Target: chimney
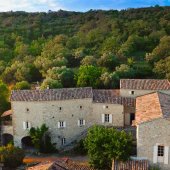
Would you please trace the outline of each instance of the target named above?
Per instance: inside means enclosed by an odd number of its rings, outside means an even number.
[[[39,90],[41,88],[37,86],[36,89],[37,90]]]
[[[49,89],[49,85],[47,85],[47,89]]]

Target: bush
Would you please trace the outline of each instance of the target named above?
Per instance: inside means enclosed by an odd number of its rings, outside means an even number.
[[[75,141],[75,145],[74,150],[75,151],[81,154],[86,154],[87,152],[87,148],[86,150],[83,142],[85,141],[81,139],[79,142]]]
[[[150,170],[160,170],[162,169],[158,166],[153,166],[155,167],[151,167]]]
[[[25,156],[24,152],[18,147],[13,146],[15,145],[9,144],[7,145],[9,146],[1,146],[0,149],[0,162],[4,163],[5,166],[10,167],[16,167],[22,164],[23,162],[23,160]]]

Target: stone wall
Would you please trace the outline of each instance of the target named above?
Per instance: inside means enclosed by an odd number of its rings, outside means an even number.
[[[57,142],[57,148],[60,149],[61,145],[62,138],[66,138],[66,144],[73,141],[74,138],[80,134],[85,131],[95,123],[98,125],[121,126],[123,126],[123,106],[116,104],[108,104],[92,103],[92,99],[73,99],[69,100],[51,101],[42,102],[44,101],[38,102],[33,101],[27,102],[22,101],[18,102],[12,102],[13,117],[14,137],[14,141],[15,145],[21,147],[21,139],[28,135],[29,130],[23,130],[23,122],[30,122],[32,127],[40,126],[44,123],[49,126],[50,133],[52,137],[52,142]],[[112,114],[112,123],[102,123],[102,114]],[[58,128],[58,122],[60,121],[66,122],[66,127],[62,128]],[[85,120],[85,125],[78,126],[78,120]],[[103,105],[107,105],[108,107],[107,109],[103,109]],[[30,110],[27,113],[27,107]],[[61,106],[61,111],[60,109]]]
[[[1,128],[1,134],[9,134],[13,135],[13,126],[11,125],[2,125]]]
[[[124,97],[132,97],[136,98],[136,97],[144,95],[158,91],[168,94],[170,94],[170,90],[143,90],[129,89],[120,89],[120,95]],[[130,92],[128,91],[134,91],[134,94],[133,95],[128,93]]]
[[[137,156],[140,157],[146,157],[149,159],[149,163],[152,167],[154,165],[153,162],[154,145],[160,145],[158,144],[170,147],[170,121],[163,118],[160,118],[139,124],[137,127]],[[156,163],[161,166],[161,170],[169,170],[170,168],[170,151],[169,149],[168,159],[169,157],[168,162],[169,164],[167,165],[163,163]]]

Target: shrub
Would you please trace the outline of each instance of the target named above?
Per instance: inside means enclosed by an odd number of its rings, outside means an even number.
[[[84,142],[85,141],[81,139],[81,140],[77,142],[78,141],[75,141],[75,145],[74,150],[75,151],[81,154],[86,154],[87,153],[87,149],[85,149]]]
[[[9,144],[6,146],[1,146],[0,149],[0,162],[4,163],[5,166],[12,167],[16,167],[22,164],[23,160],[25,156],[24,152],[18,147],[13,146],[15,145]]]
[[[158,166],[153,166],[155,167],[151,167],[150,170],[160,170],[162,169]]]

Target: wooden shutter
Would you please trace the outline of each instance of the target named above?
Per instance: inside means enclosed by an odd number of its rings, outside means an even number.
[[[78,126],[80,126],[80,120],[78,120]]]
[[[83,125],[85,125],[85,120],[83,120]]]
[[[60,122],[58,122],[58,128],[60,128]]]
[[[105,114],[102,114],[102,123],[106,122],[105,121]]]
[[[66,126],[66,122],[63,122],[64,126],[65,128]]]
[[[169,150],[169,146],[165,146],[164,151],[164,164],[168,164],[168,158]]]
[[[25,131],[26,127],[26,122],[23,122],[23,128]]]
[[[155,145],[154,147],[153,158],[153,163],[157,163],[157,158],[158,150],[158,146]]]
[[[28,127],[29,131],[31,128],[31,124],[32,123],[28,122]]]
[[[129,91],[129,94],[132,94],[132,91]]]
[[[105,107],[107,106],[103,105],[103,109],[107,108]]]
[[[112,114],[109,114],[109,123],[112,123]]]

